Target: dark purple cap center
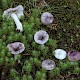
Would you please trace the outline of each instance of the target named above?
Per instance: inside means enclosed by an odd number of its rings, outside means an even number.
[[[70,56],[75,56],[79,53],[76,51],[71,51],[70,54]]]

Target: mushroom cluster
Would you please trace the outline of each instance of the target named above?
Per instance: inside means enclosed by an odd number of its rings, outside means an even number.
[[[4,16],[2,17],[7,16],[9,20],[10,17],[13,18],[14,21],[17,27],[16,30],[20,31],[21,33],[23,30],[22,24],[19,20],[19,18],[24,15],[23,12],[24,9],[23,9],[22,5],[20,5],[14,8],[10,8],[4,11],[3,15]],[[14,53],[14,57],[16,60],[16,55],[23,52],[25,49],[25,47],[23,43],[19,42],[16,42],[12,43],[7,45],[7,46],[9,50],[9,52],[10,50],[13,55]],[[43,45],[48,41],[49,37],[48,33],[47,32],[43,30],[41,30],[37,31],[34,35],[34,41],[39,44]],[[41,22],[45,25],[51,24],[54,20],[54,18],[52,14],[48,12],[44,12],[41,16]],[[51,70],[55,68],[55,62],[52,60],[46,59],[48,60],[43,60],[41,66],[43,67],[41,68],[46,68],[46,70]],[[62,60],[66,58],[67,54],[67,52],[65,50],[61,49],[56,49],[54,52],[55,59],[56,57],[57,59]],[[74,50],[70,51],[68,53],[68,59],[71,61],[76,61],[80,60],[80,53],[78,51]],[[44,1],[44,0],[40,0],[42,1]],[[39,1],[41,1],[39,0],[37,0]]]

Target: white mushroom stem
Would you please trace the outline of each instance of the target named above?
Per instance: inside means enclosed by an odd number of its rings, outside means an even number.
[[[22,24],[19,20],[16,14],[14,13],[12,13],[11,16],[14,20],[17,27],[17,30],[23,31]]]
[[[17,55],[19,54],[14,54],[14,56],[15,62],[17,59]],[[20,63],[21,62],[18,58],[18,63]]]
[[[17,56],[16,58],[17,54],[14,54],[14,59],[17,60]]]
[[[42,47],[44,47],[44,44],[41,44]]]

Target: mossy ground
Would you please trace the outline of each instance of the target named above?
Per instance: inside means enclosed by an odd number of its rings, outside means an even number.
[[[67,52],[71,50],[78,50],[80,53],[80,0],[46,0],[46,2],[47,3],[43,4],[36,2],[36,0],[0,0],[0,40],[0,75],[1,80],[61,80],[64,78],[66,78],[66,80],[80,80],[80,61],[75,62],[71,64],[71,63],[67,58],[64,60],[57,60],[54,56],[53,51],[58,48],[61,48],[67,51]],[[15,7],[18,5],[22,5],[24,8],[24,13],[25,17],[20,20],[22,22],[24,30],[22,33],[17,33],[15,27],[16,27],[13,20],[12,19],[8,20],[4,19],[3,21],[2,15],[4,11],[5,10],[11,7]],[[25,44],[25,51],[21,54],[17,56],[18,58],[21,62],[19,63],[16,61],[15,61],[13,56],[8,50],[6,46],[10,43],[15,42],[15,41],[19,41]],[[46,43],[44,47],[35,43],[33,37],[36,31],[40,30],[42,29],[48,32],[49,36],[50,37],[48,42]],[[52,24],[45,26],[41,23],[40,18],[41,14],[47,11],[53,14],[54,18],[54,22]],[[46,72],[46,70],[41,68],[41,61],[45,59],[50,59],[54,60],[56,64],[56,68],[48,72]]]

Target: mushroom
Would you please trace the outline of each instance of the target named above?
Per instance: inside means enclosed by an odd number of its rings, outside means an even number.
[[[53,52],[55,52],[55,55],[54,55],[56,58],[61,60],[66,58],[66,54],[67,54],[65,50],[61,49],[57,49]]]
[[[48,12],[44,12],[41,16],[41,22],[45,25],[51,24],[52,23],[54,19],[52,14]]]
[[[49,36],[46,31],[42,30],[39,30],[39,31],[35,33],[34,38],[34,39],[36,43],[44,45],[48,40]]]
[[[7,16],[9,20],[10,17],[13,18],[14,21],[17,27],[16,30],[21,31],[23,31],[22,23],[19,21],[19,18],[22,16],[24,16],[23,11],[24,10],[22,6],[23,5],[18,5],[18,6],[14,8],[10,8],[4,11],[3,16],[4,19],[4,16]]]
[[[42,63],[42,68],[46,68],[46,70],[51,70],[55,68],[55,62],[52,60],[46,59],[48,60],[43,60]]]
[[[78,51],[74,50],[70,51],[68,53],[68,59],[73,62],[76,61],[80,60],[80,53]]]
[[[17,42],[13,42],[15,43],[8,44],[7,46],[9,50],[9,52],[10,50],[13,55],[14,53],[14,57],[16,61],[16,55],[23,52],[25,48],[23,43]]]

